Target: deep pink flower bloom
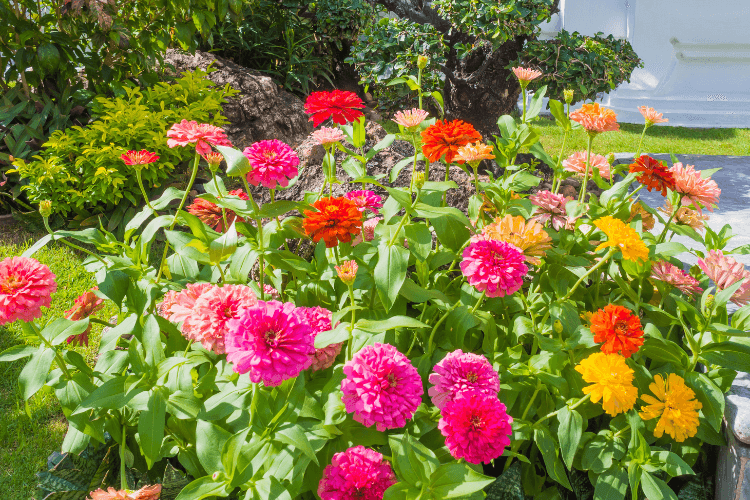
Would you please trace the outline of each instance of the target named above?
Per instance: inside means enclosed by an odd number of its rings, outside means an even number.
[[[675,164],[668,170],[674,174],[675,186],[675,190],[682,195],[682,205],[693,205],[699,213],[702,213],[702,208],[707,208],[709,211],[713,211],[713,205],[718,204],[721,191],[716,182],[709,177],[703,178],[700,171],[696,170],[693,165],[688,165],[684,168],[682,163],[673,163]]]
[[[739,288],[733,295],[730,300],[738,306],[743,306],[750,303],[750,273],[742,263],[738,262],[733,258],[724,254],[719,250],[710,250],[704,259],[699,259],[697,263],[701,269],[715,284],[718,291],[723,290],[742,280],[743,284]]]
[[[382,197],[369,190],[360,190],[346,193],[345,196],[348,199],[353,201],[361,212],[368,210],[376,214],[379,214],[379,209],[383,206],[382,201]]]
[[[355,93],[348,91],[336,90],[330,91],[320,91],[311,93],[306,100],[304,105],[306,113],[312,115],[310,119],[316,127],[330,117],[334,123],[341,125],[351,122],[364,115],[361,109],[366,108],[363,102]]]
[[[257,304],[257,297],[250,287],[242,285],[225,285],[221,287],[214,286],[196,299],[192,311],[183,324],[183,333],[187,338],[200,342],[206,349],[211,350],[217,354],[225,354],[226,335],[229,327],[229,321],[239,317],[243,309],[249,308]]]
[[[480,292],[486,292],[486,297],[501,297],[512,294],[522,287],[524,277],[528,271],[523,253],[512,244],[495,240],[478,240],[473,242],[463,251],[463,258],[460,267],[469,284],[475,287]]]
[[[217,286],[209,283],[188,283],[185,289],[178,291],[170,291],[166,293],[159,309],[160,315],[174,323],[182,323],[192,314],[195,303],[195,301],[203,294]],[[183,332],[186,330],[183,323]]]
[[[64,312],[65,318],[75,322],[86,318],[104,307],[103,303],[103,299],[100,298],[93,292],[99,288],[95,286],[90,290],[85,292],[74,300],[74,304],[72,308]],[[91,329],[91,324],[85,331],[77,335],[72,335],[66,339],[67,343],[77,345],[88,345],[89,334]]]
[[[183,119],[180,123],[175,123],[167,132],[168,139],[167,143],[170,148],[195,144],[196,151],[201,155],[205,155],[212,152],[211,145],[218,146],[226,146],[233,147],[222,128],[212,125]]]
[[[319,144],[324,146],[335,143],[340,142],[345,139],[344,133],[340,129],[333,127],[321,127],[320,129],[313,132],[312,135],[313,139],[317,141]]]
[[[653,264],[651,270],[651,278],[665,283],[678,289],[687,295],[701,294],[703,290],[699,285],[698,281],[683,270],[666,261],[660,261]]]
[[[485,356],[471,353],[465,353],[459,349],[446,355],[434,368],[434,372],[429,375],[429,382],[434,385],[427,391],[434,405],[441,409],[451,400],[457,397],[471,393],[479,393],[496,397],[500,389],[499,382],[499,376]]]
[[[375,424],[378,431],[403,427],[407,419],[411,418],[420,404],[423,391],[421,379],[417,371],[406,356],[399,352],[393,345],[376,343],[365,347],[355,354],[353,358],[345,364],[343,371],[346,377],[341,384],[346,411],[354,414],[354,419],[367,427]]]
[[[10,323],[19,319],[28,323],[42,315],[41,306],[49,307],[51,302],[51,295],[56,291],[57,287],[55,276],[48,267],[31,258],[23,257],[9,257],[0,262],[0,325]]]
[[[471,463],[488,463],[502,455],[504,448],[510,444],[511,426],[513,419],[507,414],[505,405],[495,396],[474,393],[449,401],[442,410],[438,427],[445,438],[446,445],[454,458],[458,459],[462,458]]]
[[[238,373],[249,373],[250,379],[253,383],[263,382],[266,386],[277,386],[287,379],[293,378],[312,364],[315,351],[312,330],[304,315],[294,304],[275,301],[258,301],[256,305],[242,310],[239,317],[229,321],[229,333],[226,338],[227,360],[234,365],[233,370]]]
[[[427,111],[416,108],[409,110],[396,112],[392,121],[407,129],[412,129],[418,126],[426,119],[429,114]]]
[[[120,156],[126,165],[143,165],[152,163],[157,161],[160,157],[154,153],[146,150],[136,151],[130,150]]]
[[[566,204],[573,199],[559,194],[555,194],[548,190],[544,190],[528,197],[531,203],[539,207],[536,211],[534,216],[530,219],[538,222],[544,225],[549,221],[554,229],[558,231],[563,228],[571,230],[574,228],[575,219],[571,220],[567,215]]]
[[[297,155],[291,147],[283,142],[275,139],[259,141],[244,150],[243,154],[247,157],[252,169],[247,175],[248,182],[255,186],[262,185],[270,189],[275,189],[277,184],[286,187],[291,179],[298,175],[297,167],[300,161]]]
[[[586,171],[586,163],[587,151],[580,151],[570,155],[567,159],[563,160],[562,165],[566,171],[573,172],[583,177]],[[592,153],[590,157],[591,164],[589,165],[588,174],[590,179],[593,175],[593,171],[594,167],[598,168],[600,176],[604,179],[609,180],[611,175],[610,164],[604,156]]]
[[[360,445],[335,454],[332,459],[331,465],[325,467],[317,492],[322,500],[382,500],[385,491],[398,481],[391,467],[390,463],[384,460],[381,454]]]
[[[321,332],[332,330],[332,322],[331,324],[332,312],[321,307],[301,307],[297,308],[304,317],[307,324],[311,327],[313,340]],[[315,349],[314,357],[310,367],[312,371],[318,371],[328,368],[333,365],[334,361],[341,351],[343,343],[339,343],[329,345],[325,347]]]

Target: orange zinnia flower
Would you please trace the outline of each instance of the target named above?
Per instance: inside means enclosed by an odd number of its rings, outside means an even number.
[[[583,106],[570,114],[570,119],[579,123],[591,134],[595,134],[608,131],[616,131],[620,129],[616,119],[616,114],[611,110],[603,107],[596,103],[583,104]]]
[[[666,196],[668,190],[675,190],[675,176],[666,166],[657,160],[647,155],[642,155],[632,164],[628,166],[631,173],[642,173],[637,177],[637,181],[644,185],[650,192],[653,188],[661,192],[662,196]]]
[[[618,305],[609,304],[592,315],[590,329],[594,336],[594,341],[598,343],[604,342],[600,351],[607,354],[615,354],[619,352],[627,358],[637,351],[643,343],[643,333],[639,317],[626,308]]]
[[[434,125],[432,125],[422,132],[423,152],[430,162],[435,162],[444,156],[447,163],[453,163],[455,158],[457,163],[463,164],[464,160],[459,157],[458,152],[459,148],[468,144],[482,140],[482,136],[476,131],[472,125],[461,120],[445,121],[438,120]]]
[[[328,249],[337,246],[339,242],[352,242],[352,237],[360,234],[362,226],[362,215],[354,201],[342,197],[336,198],[321,198],[312,205],[319,211],[305,210],[304,215],[303,227],[307,235],[311,237],[316,243],[323,239]]]

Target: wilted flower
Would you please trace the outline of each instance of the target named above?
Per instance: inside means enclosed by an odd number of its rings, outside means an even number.
[[[665,123],[669,121],[668,119],[664,118],[662,113],[657,113],[655,109],[650,107],[643,106],[639,106],[638,109],[644,118],[645,120],[646,126],[650,126],[654,124]]]
[[[382,500],[385,492],[389,487],[398,482],[389,462],[383,459],[383,455],[362,446],[356,446],[345,451],[334,454],[330,465],[325,467],[317,492],[322,500]]]
[[[326,120],[330,118],[337,124],[343,125],[356,119],[364,115],[361,110],[365,107],[363,102],[355,93],[348,91],[337,90],[329,91],[320,91],[311,93],[306,100],[304,105],[306,113],[311,115],[310,119],[316,127]]]
[[[24,257],[8,257],[0,262],[0,325],[8,324],[19,319],[26,322],[30,322],[42,315],[41,307],[49,307],[51,302],[51,296],[57,289],[54,275],[47,266],[40,263],[35,259]]]
[[[513,216],[507,213],[505,216],[496,218],[494,222],[484,227],[481,234],[474,237],[474,239],[491,239],[509,243],[519,249],[524,255],[527,262],[536,265],[541,264],[541,260],[545,255],[545,251],[553,246],[551,238],[546,232],[541,224],[533,220],[527,221],[521,216]]]
[[[628,358],[639,349],[643,342],[643,331],[639,317],[623,306],[609,304],[594,313],[591,318],[590,329],[596,343],[603,343],[601,351],[608,354],[613,353],[621,353],[623,357]]]
[[[682,442],[696,435],[699,424],[699,411],[702,407],[701,403],[695,400],[695,393],[685,383],[683,378],[676,374],[670,373],[666,381],[660,374],[654,375],[654,382],[649,385],[649,389],[656,397],[647,394],[640,397],[647,405],[642,408],[640,415],[643,420],[659,419],[654,430],[654,436],[660,438],[665,432],[678,442]]]
[[[358,268],[358,264],[353,260],[348,260],[343,262],[342,262],[340,266],[334,266],[337,272],[339,279],[346,284],[349,285],[353,284],[356,278]]]
[[[540,71],[529,68],[517,67],[513,67],[512,70],[515,75],[519,81],[524,86],[530,82],[542,76],[544,74]]]
[[[85,292],[74,300],[74,304],[72,308],[64,312],[65,318],[74,321],[78,321],[88,317],[104,307],[103,303],[103,299],[100,298],[93,292],[99,288],[95,287],[91,290]],[[88,336],[92,327],[90,324],[87,329],[80,334],[71,336],[67,338],[67,343],[77,345],[84,345],[88,346]]]
[[[580,151],[570,155],[567,159],[563,160],[562,165],[566,171],[575,173],[582,177],[587,172],[586,163],[587,151]],[[591,153],[590,158],[590,164],[588,168],[588,174],[589,178],[593,177],[594,168],[597,168],[601,177],[604,179],[610,180],[611,174],[610,165],[605,156]]]
[[[212,125],[183,119],[180,123],[174,123],[167,132],[168,139],[167,144],[170,148],[195,144],[196,151],[200,154],[207,154],[211,152],[211,145],[232,147],[231,143],[228,139],[225,132],[222,128]]]
[[[567,198],[559,194],[555,194],[548,190],[544,190],[528,197],[531,203],[539,207],[531,219],[545,225],[549,221],[554,229],[558,231],[563,228],[573,230],[575,220],[572,220],[567,216],[566,205],[573,198]]]
[[[458,155],[458,149],[463,146],[472,142],[481,141],[482,137],[474,128],[471,124],[461,120],[445,121],[439,120],[422,132],[422,151],[426,158],[432,163],[444,158],[447,163],[453,163],[454,159],[458,163],[464,162]]]
[[[617,354],[609,354],[598,352],[590,355],[576,366],[575,370],[582,374],[584,381],[591,384],[583,389],[584,394],[590,394],[592,403],[602,402],[603,408],[611,417],[626,412],[633,408],[637,398],[637,388],[633,385],[634,371],[625,363],[625,358]]]
[[[588,104],[583,104],[582,107],[574,111],[570,115],[570,119],[579,123],[586,129],[589,134],[596,134],[609,131],[616,131],[620,129],[616,119],[616,114],[611,110],[603,107],[597,103],[590,103]]]
[[[622,252],[623,258],[636,262],[639,260],[647,261],[649,251],[636,231],[622,221],[611,216],[606,216],[594,221],[594,225],[606,234],[608,239],[607,242],[601,243],[594,251],[597,252],[604,248],[611,247],[616,247]]]
[[[709,177],[705,178],[701,175],[701,171],[695,170],[694,166],[690,165],[683,167],[682,163],[674,163],[670,170],[674,174],[675,182],[675,190],[682,195],[682,205],[688,205],[692,204],[700,214],[703,208],[707,208],[709,211],[713,211],[713,205],[718,204],[719,198],[721,191],[716,182]]]
[[[290,146],[281,141],[275,139],[259,141],[246,148],[243,153],[252,167],[251,171],[247,173],[247,181],[254,186],[261,184],[267,188],[274,189],[279,185],[283,187],[288,186],[290,180],[298,175],[299,158]]]
[[[522,252],[510,243],[493,240],[478,240],[471,243],[463,252],[463,258],[460,267],[469,284],[481,292],[486,292],[486,297],[501,297],[515,293],[523,285],[523,277],[528,273],[528,268],[524,262],[525,258]]]
[[[244,218],[237,216],[235,212],[229,209],[225,209],[225,214],[227,222],[227,227],[224,227],[222,213],[222,208],[210,201],[200,198],[196,198],[192,203],[185,208],[187,212],[197,217],[204,223],[216,231],[221,232],[226,232],[235,221],[244,222]],[[248,196],[242,189],[236,189],[227,193],[232,196],[236,196],[243,200],[249,200]]]
[[[434,366],[434,372],[429,375],[429,382],[434,385],[427,391],[434,405],[441,410],[451,400],[462,395],[467,395],[471,393],[478,393],[496,397],[500,389],[499,382],[499,376],[485,356],[471,353],[465,353],[459,349],[449,353],[439,362]]]
[[[345,197],[355,203],[360,211],[361,212],[368,210],[376,214],[379,214],[379,209],[383,206],[382,201],[382,197],[370,190],[359,190],[357,191],[352,191],[345,194]]]
[[[697,263],[700,268],[715,284],[718,291],[723,290],[733,285],[739,281],[744,282],[732,296],[730,300],[738,306],[743,306],[750,303],[750,273],[742,263],[738,262],[733,258],[726,255],[720,250],[709,250],[705,258],[699,259]]]
[[[637,201],[631,205],[630,212],[630,216],[627,221],[629,223],[634,220],[637,216],[641,217],[643,231],[649,231],[654,228],[655,224],[655,218],[650,212],[646,210],[641,202]]]
[[[352,241],[352,236],[356,236],[361,232],[362,222],[362,215],[355,202],[344,197],[335,198],[321,198],[312,205],[319,211],[304,210],[303,228],[306,234],[317,243],[322,239],[325,243],[327,248],[335,247],[341,242],[347,243]]]
[[[703,214],[687,206],[680,206],[677,210],[676,214],[674,217],[673,222],[689,226],[699,232],[705,231],[704,222],[710,219],[709,214]],[[670,217],[672,216],[674,209],[670,202],[666,201],[664,207],[660,207],[658,210]]]
[[[676,288],[687,295],[693,295],[702,293],[703,289],[699,285],[697,280],[681,269],[666,261],[660,261],[653,264],[651,268],[651,278],[662,282]]]
[[[409,110],[396,112],[393,119],[394,122],[409,130],[414,130],[426,119],[429,114],[427,111],[416,108]]]

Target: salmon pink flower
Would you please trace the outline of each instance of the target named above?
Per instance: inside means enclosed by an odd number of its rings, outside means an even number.
[[[116,490],[110,486],[106,491],[99,489],[90,493],[90,500],[159,500],[161,493],[162,485],[160,484],[149,486],[145,486],[136,491],[130,492],[123,490]]]
[[[203,347],[218,354],[224,354],[226,339],[230,321],[241,316],[242,310],[255,306],[257,302],[257,297],[250,287],[243,285],[226,285],[222,286],[213,286],[197,298],[190,314],[183,324],[183,333],[187,338],[201,343]]]
[[[55,276],[48,267],[31,258],[23,257],[9,257],[0,262],[0,326],[19,320],[29,322],[42,315],[41,307],[49,307],[51,302],[51,295],[56,291],[57,287]]]
[[[721,191],[716,182],[709,177],[703,178],[701,171],[695,170],[694,166],[690,165],[683,167],[682,163],[674,163],[669,170],[674,176],[675,184],[675,190],[682,195],[682,205],[693,205],[698,212],[702,214],[702,208],[706,208],[710,211],[713,211],[713,206],[718,203]]]
[[[699,259],[697,263],[700,268],[715,284],[718,291],[724,290],[740,281],[744,282],[733,295],[730,300],[738,306],[743,306],[750,303],[750,273],[743,264],[719,250],[710,250],[704,259]]]
[[[226,213],[227,227],[224,227],[221,207],[209,201],[202,198],[196,198],[193,203],[186,207],[187,212],[197,217],[204,223],[216,231],[223,233],[227,231],[235,221],[244,222],[245,219],[237,216],[235,212],[229,209],[225,209]],[[241,189],[236,189],[227,193],[232,196],[236,196],[243,200],[249,200],[248,195]]]
[[[341,265],[334,266],[337,272],[338,277],[341,281],[347,285],[350,285],[354,283],[358,269],[358,265],[355,260],[348,260],[341,263]]]
[[[333,127],[321,127],[320,129],[313,132],[312,135],[313,139],[323,146],[328,146],[334,143],[341,142],[345,137],[343,133],[340,129]]]
[[[616,119],[616,114],[611,110],[604,107],[597,103],[590,103],[588,104],[583,104],[582,107],[574,111],[570,115],[570,119],[581,124],[586,131],[590,134],[596,134],[609,131],[616,131],[620,129]]]
[[[175,123],[167,132],[168,139],[167,143],[170,148],[195,144],[196,151],[200,154],[204,155],[211,152],[211,146],[232,146],[226,135],[225,131],[221,128],[213,125],[183,119],[180,123]]]
[[[304,317],[307,324],[311,327],[313,340],[319,333],[333,329],[331,320],[332,318],[332,312],[321,307],[301,307],[297,309]],[[342,349],[343,343],[335,343],[322,348],[316,348],[310,368],[313,371],[323,370],[332,366]]]
[[[331,118],[335,124],[343,125],[352,121],[364,115],[361,110],[365,108],[363,101],[354,93],[349,91],[336,90],[329,91],[312,92],[306,100],[304,105],[306,113],[312,115],[310,119],[316,127],[326,120]]]
[[[477,393],[496,397],[500,389],[499,382],[499,376],[485,356],[471,353],[465,353],[459,349],[446,355],[434,368],[429,377],[429,382],[434,385],[427,391],[434,405],[442,410],[448,402],[458,397],[472,393]]]
[[[368,210],[378,215],[378,210],[383,206],[382,201],[382,197],[370,190],[360,190],[346,193],[345,197],[355,203],[360,211],[361,212]]]
[[[544,190],[528,197],[532,204],[538,207],[534,216],[530,219],[545,225],[549,221],[554,229],[558,231],[563,228],[570,230],[574,228],[575,220],[571,220],[567,215],[566,206],[567,202],[572,200],[572,198],[567,198],[559,194],[555,194],[548,190]]]
[[[166,293],[159,309],[161,316],[174,323],[184,323],[192,313],[196,300],[205,293],[216,286],[209,283],[188,283],[185,289],[178,291],[170,291]],[[183,325],[183,334],[185,330]]]
[[[651,268],[651,278],[676,288],[686,295],[695,295],[700,294],[704,291],[699,285],[698,281],[683,270],[668,262],[664,261],[660,261],[653,264]]]
[[[255,186],[261,184],[267,188],[274,189],[279,185],[286,187],[291,179],[298,175],[299,158],[290,146],[279,140],[264,140],[255,143],[243,151],[244,156],[248,159],[252,169],[247,175],[248,182]]]
[[[540,71],[529,68],[517,67],[513,67],[512,70],[515,75],[519,81],[524,86],[530,82],[542,76],[544,74]]]
[[[126,165],[142,165],[149,164],[155,162],[159,159],[159,156],[154,153],[150,152],[146,150],[136,151],[130,150],[125,153],[121,155],[121,159],[125,162]]]
[[[203,158],[207,163],[212,172],[217,170],[221,163],[224,159],[224,157],[221,153],[212,151],[202,155]]]
[[[103,300],[94,293],[99,288],[95,287],[91,290],[85,292],[74,300],[74,304],[72,308],[64,312],[65,318],[72,321],[78,321],[88,317],[104,307]],[[66,339],[67,343],[77,345],[84,345],[88,346],[88,336],[92,327],[90,324],[87,329],[80,334],[71,336]]]
[[[373,241],[375,233],[375,229],[378,224],[382,219],[382,217],[376,217],[367,220],[363,222],[361,234],[357,235],[352,242],[352,245],[355,246],[364,241]]]
[[[414,107],[413,109],[405,111],[400,111],[396,112],[392,121],[400,125],[406,129],[413,131],[426,119],[429,114],[428,112]]]
[[[515,293],[523,285],[523,277],[527,274],[528,270],[523,253],[516,247],[509,243],[495,240],[478,240],[473,242],[463,251],[463,258],[460,267],[469,284],[481,292],[486,292],[486,297],[501,297]]]
[[[563,160],[562,165],[566,171],[575,173],[583,177],[586,171],[586,161],[587,151],[580,151],[570,155],[567,159]],[[596,168],[599,170],[599,175],[604,179],[609,180],[611,176],[610,165],[605,156],[595,154],[591,154],[590,159],[590,164],[588,170],[588,175],[590,179],[593,175],[593,169]]]
[[[647,127],[654,124],[665,123],[669,121],[668,119],[664,118],[662,113],[657,113],[655,109],[651,107],[639,106],[638,109],[644,118]]]
[[[322,500],[382,500],[386,490],[398,481],[389,462],[383,459],[383,455],[362,446],[356,446],[345,451],[334,454],[330,465],[325,467],[317,492]]]

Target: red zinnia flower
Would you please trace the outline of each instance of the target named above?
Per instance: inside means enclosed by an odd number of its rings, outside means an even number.
[[[154,153],[146,150],[136,151],[130,150],[125,153],[121,155],[121,159],[125,162],[126,165],[142,165],[152,163],[157,161],[160,157]]]
[[[100,298],[93,292],[99,288],[95,286],[90,290],[85,292],[74,300],[74,304],[72,308],[63,313],[67,319],[74,321],[78,321],[86,318],[104,307],[103,303],[103,299]],[[77,345],[88,345],[89,334],[91,329],[91,324],[87,329],[80,334],[71,336],[67,338],[67,343]]]
[[[435,162],[444,156],[447,163],[452,163],[455,158],[457,163],[463,164],[464,160],[458,155],[458,149],[468,144],[482,140],[482,136],[476,131],[472,125],[461,120],[445,121],[438,120],[437,122],[426,129],[421,134],[423,142],[423,152],[430,162]]]
[[[592,315],[590,329],[594,336],[594,341],[598,343],[604,342],[600,351],[606,354],[620,353],[627,358],[637,351],[643,343],[643,333],[639,317],[626,308],[618,305],[608,304],[604,309],[600,309]]]
[[[657,160],[647,155],[641,155],[634,163],[629,166],[630,173],[642,173],[637,178],[638,182],[644,185],[650,191],[653,189],[659,190],[664,197],[667,193],[667,189],[671,190],[675,190],[675,178],[673,173],[663,164]]]
[[[362,110],[365,106],[363,102],[355,93],[348,91],[335,90],[328,92],[324,91],[314,92],[308,96],[304,106],[306,113],[312,115],[310,119],[316,127],[330,117],[336,124],[343,125],[356,119],[363,115]]]
[[[362,216],[355,202],[343,197],[337,198],[321,198],[312,205],[318,212],[308,210],[304,211],[303,227],[307,235],[311,237],[317,244],[323,238],[328,249],[337,246],[339,241],[344,242],[352,242],[352,237],[360,233],[362,225]]]

